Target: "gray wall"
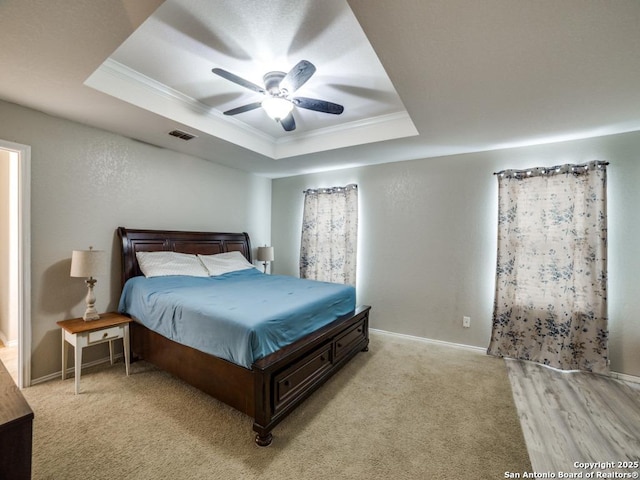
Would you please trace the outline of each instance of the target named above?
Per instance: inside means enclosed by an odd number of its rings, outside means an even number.
[[[636,274],[640,269],[640,187],[640,132],[538,146],[403,162],[277,179],[272,184],[272,243],[275,248],[274,273],[297,275],[303,195],[303,189],[357,183],[359,187],[360,215],[357,295],[359,303],[373,305],[371,317],[372,327],[393,332],[486,348],[490,335],[495,272],[497,221],[497,181],[492,173],[502,169],[584,162],[599,159],[610,161],[608,176],[610,357],[612,371],[640,376],[640,298]],[[471,329],[462,329],[462,318],[471,316]]]
[[[37,379],[61,370],[60,333],[55,321],[82,316],[86,289],[83,279],[69,278],[71,250],[92,247],[108,251],[112,272],[98,280],[96,287],[97,309],[103,311],[116,310],[120,291],[120,251],[115,232],[117,226],[193,230],[248,231],[255,246],[270,242],[270,216],[271,180],[252,175],[189,156],[158,148],[103,131],[0,101],[0,139],[31,146],[31,180],[32,378]],[[99,346],[86,351],[87,361],[103,356]]]
[[[494,170],[600,159],[609,160],[609,305],[612,370],[640,377],[640,302],[636,279],[640,266],[640,217],[637,210],[640,205],[640,132],[541,146],[403,162],[274,180],[270,180],[145,144],[8,103],[0,102],[0,139],[31,145],[32,378],[36,379],[60,370],[60,336],[55,321],[82,315],[86,290],[83,280],[69,278],[71,250],[91,246],[106,249],[111,255],[111,274],[98,280],[96,291],[99,310],[115,310],[120,290],[119,247],[114,233],[117,226],[206,230],[249,231],[254,246],[270,243],[277,249],[273,272],[297,275],[303,188],[359,183],[361,205],[358,294],[359,302],[373,305],[371,326],[385,330],[480,347],[488,345],[494,283],[497,189]],[[87,351],[87,361],[105,355],[98,347]],[[471,329],[462,329],[462,315],[471,316]],[[238,201],[233,209],[226,209],[230,197]]]

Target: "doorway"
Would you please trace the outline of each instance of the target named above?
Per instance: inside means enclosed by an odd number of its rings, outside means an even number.
[[[5,345],[2,357],[7,357],[7,366],[20,389],[30,386],[31,331],[30,310],[30,184],[30,146],[0,140],[0,193],[2,197],[0,219],[0,238],[2,257],[0,261],[2,290],[0,294],[1,315],[0,320],[1,339]]]

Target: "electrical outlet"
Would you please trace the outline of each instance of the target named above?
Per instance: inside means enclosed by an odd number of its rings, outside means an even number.
[[[470,328],[470,317],[466,316],[463,316],[463,327],[466,328]]]

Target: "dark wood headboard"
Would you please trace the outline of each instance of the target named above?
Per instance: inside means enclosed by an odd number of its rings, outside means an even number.
[[[122,285],[130,278],[142,275],[138,265],[136,251],[172,251],[184,253],[209,255],[235,251],[240,251],[251,263],[251,247],[248,233],[193,232],[133,229],[119,227],[117,231],[122,243]]]

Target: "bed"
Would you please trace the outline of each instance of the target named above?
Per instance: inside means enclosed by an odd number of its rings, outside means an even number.
[[[368,328],[370,306],[358,306],[353,310],[329,320],[325,319],[323,326],[276,350],[252,361],[251,365],[242,365],[235,361],[183,344],[155,331],[133,316],[131,327],[131,340],[132,358],[145,360],[155,365],[253,418],[256,445],[267,446],[273,441],[272,429],[359,352],[368,350],[369,337]],[[251,246],[249,236],[245,233],[194,232],[134,229],[119,227],[118,232],[122,247],[122,280],[123,290],[128,280],[143,276],[138,263],[136,252],[171,251],[190,254],[211,255],[238,251],[251,263]]]

